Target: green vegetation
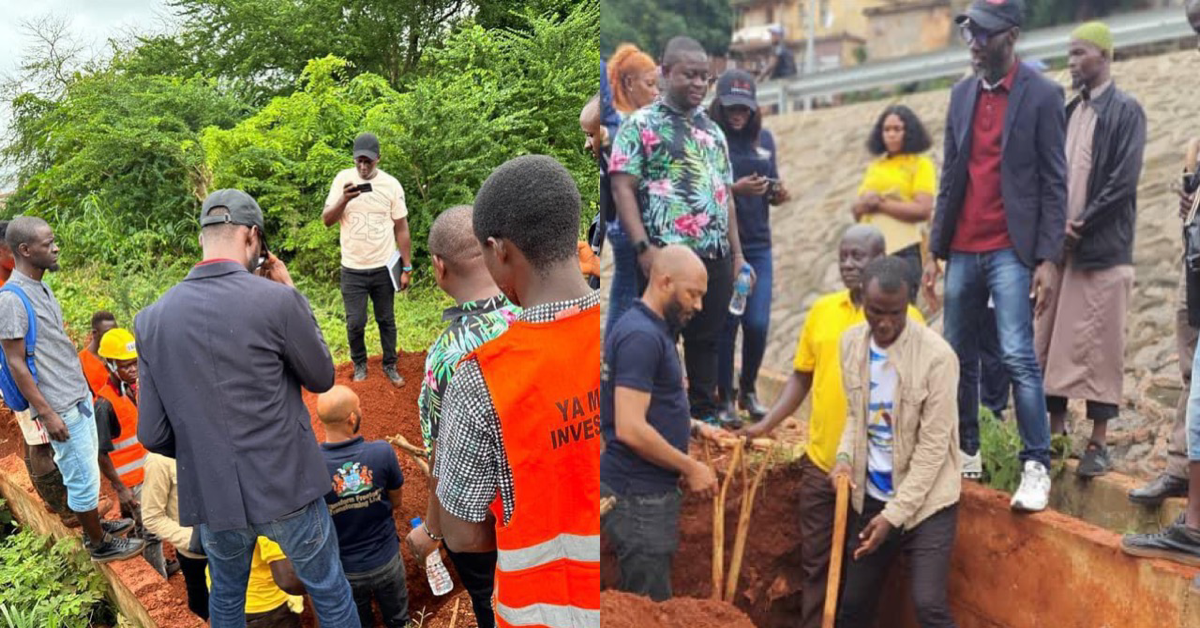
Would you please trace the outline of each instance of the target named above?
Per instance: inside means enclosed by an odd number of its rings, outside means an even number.
[[[1021,481],[1022,465],[1018,457],[1022,445],[1015,420],[1000,420],[988,409],[982,406],[979,410],[980,434],[980,450],[983,466],[984,482],[993,488],[1010,493],[1015,492]],[[1063,471],[1070,449],[1069,436],[1057,435],[1052,438],[1053,457],[1050,472],[1051,477],[1058,477]]]
[[[428,0],[394,3],[367,0],[343,11],[344,3],[270,0],[173,0],[170,4],[181,23],[177,33],[117,45],[109,61],[80,62],[53,24],[40,23],[44,42],[26,57],[20,79],[3,90],[14,106],[11,132],[0,146],[0,162],[16,173],[16,188],[0,215],[33,214],[50,220],[61,243],[63,271],[51,277],[74,337],[81,343],[94,309],[112,309],[122,324],[185,276],[199,256],[196,219],[202,199],[213,189],[238,186],[255,196],[264,210],[269,241],[311,303],[337,359],[347,358],[343,311],[338,287],[338,229],[324,227],[319,217],[334,174],[352,165],[348,150],[356,134],[369,130],[381,137],[382,167],[405,186],[414,251],[414,289],[396,299],[401,349],[422,350],[441,328],[440,312],[448,304],[429,277],[425,240],[434,216],[449,206],[468,202],[492,169],[514,156],[532,153],[550,154],[569,168],[581,189],[588,221],[598,207],[594,164],[583,151],[577,115],[597,84],[599,0]],[[378,347],[375,329],[368,325],[368,347]]]
[[[600,49],[607,56],[612,54],[620,43],[633,43],[656,58],[660,58],[667,40],[679,35],[687,35],[700,42],[711,55],[724,55],[728,48],[734,25],[733,9],[729,0],[603,0],[600,21]]]
[[[0,583],[0,625],[4,628],[40,628],[51,626],[62,628],[87,628],[94,625],[115,623],[112,608],[105,601],[106,586],[103,577],[91,564],[89,558],[76,539],[53,541],[22,526],[16,533],[0,538]]]

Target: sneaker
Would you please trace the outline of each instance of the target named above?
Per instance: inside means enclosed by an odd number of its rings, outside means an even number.
[[[1083,478],[1090,478],[1103,476],[1112,469],[1112,463],[1107,448],[1094,442],[1090,442],[1079,465],[1076,470],[1076,475]]]
[[[1025,462],[1020,485],[1013,497],[1010,505],[1013,511],[1037,512],[1043,510],[1047,507],[1051,483],[1050,476],[1045,466],[1040,462],[1029,460]]]
[[[93,562],[100,563],[105,563],[117,560],[125,560],[140,555],[143,549],[144,543],[141,539],[132,539],[105,534],[103,541],[97,545],[92,545],[89,540],[84,542]]]
[[[1143,486],[1130,491],[1128,495],[1129,500],[1134,503],[1152,507],[1160,506],[1166,499],[1173,497],[1187,497],[1189,484],[1187,479],[1178,478],[1164,473],[1154,480]]]
[[[357,382],[361,382],[367,380],[367,365],[365,364],[354,364],[354,372],[352,381]]]
[[[967,454],[961,451],[962,461],[962,467],[961,474],[964,479],[973,480],[981,480],[983,472],[981,454],[978,452],[974,454]]]
[[[1134,556],[1148,558],[1161,558],[1200,568],[1200,530],[1191,529],[1185,525],[1176,523],[1166,527],[1161,532],[1154,534],[1139,534],[1125,535],[1122,539],[1121,547],[1125,553]]]
[[[403,378],[398,372],[395,366],[386,366],[382,369],[392,385],[398,388],[404,386],[405,382]]]
[[[100,523],[102,530],[107,534],[115,536],[120,536],[133,529],[135,523],[133,519],[129,518],[122,518],[120,519],[103,519]]]

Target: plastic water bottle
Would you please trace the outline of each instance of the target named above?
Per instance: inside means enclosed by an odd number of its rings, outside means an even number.
[[[748,298],[753,289],[756,280],[753,269],[747,262],[743,264],[737,275],[734,286],[734,293],[729,306],[729,314],[736,316],[740,316],[744,314]]]
[[[436,549],[427,555],[425,559],[427,578],[434,595],[439,596],[449,593],[453,587],[453,582],[441,558],[440,550]],[[414,518],[410,521],[414,529],[422,525],[422,518]]]

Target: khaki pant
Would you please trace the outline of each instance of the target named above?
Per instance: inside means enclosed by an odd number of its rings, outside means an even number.
[[[1183,388],[1178,402],[1176,415],[1168,441],[1168,462],[1166,473],[1171,476],[1186,480],[1189,476],[1188,471],[1186,413],[1188,398],[1191,384],[1193,359],[1200,330],[1189,325],[1186,294],[1186,275],[1181,271],[1178,290],[1176,317],[1176,334],[1181,380]]]

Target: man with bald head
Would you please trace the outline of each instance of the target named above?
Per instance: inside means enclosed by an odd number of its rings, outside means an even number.
[[[450,324],[427,350],[424,376],[418,403],[421,428],[426,451],[432,456],[440,422],[443,395],[461,360],[481,345],[504,332],[521,313],[521,309],[509,301],[499,289],[484,263],[480,244],[474,235],[471,206],[461,205],[446,209],[436,218],[430,230],[428,242],[434,277],[440,288],[454,300],[456,305],[443,311],[443,320]],[[479,628],[491,628],[495,623],[491,602],[497,553],[494,549],[476,552],[453,552],[445,548],[470,596]],[[442,536],[436,492],[437,479],[433,478],[423,525],[411,531],[407,538],[415,557],[422,558],[438,548]]]
[[[601,378],[601,427],[606,443],[600,466],[602,494],[618,498],[614,509],[604,518],[603,529],[620,562],[619,589],[661,601],[671,598],[671,563],[678,546],[678,523],[681,501],[679,482],[681,477],[689,490],[708,497],[716,485],[716,476],[706,464],[687,456],[689,433],[701,428],[711,437],[710,428],[690,418],[688,400],[674,337],[703,306],[709,278],[703,261],[689,247],[670,244],[655,253],[645,294],[619,319],[606,339]]]
[[[348,386],[336,385],[317,398],[317,414],[326,432],[321,450],[332,481],[332,489],[325,497],[337,534],[341,563],[352,592],[361,626],[375,626],[372,602],[377,602],[385,627],[400,628],[409,622],[408,601],[404,564],[399,552],[399,541],[393,515],[401,506],[402,474],[395,450],[383,440],[366,441],[359,434],[363,417],[359,397]]]
[[[787,417],[796,412],[806,397],[812,395],[808,445],[800,463],[801,483],[798,499],[801,538],[802,599],[799,627],[816,628],[821,625],[834,520],[835,494],[826,477],[834,465],[847,414],[847,403],[841,377],[840,346],[842,336],[850,328],[864,322],[862,273],[866,264],[885,255],[885,241],[881,232],[873,225],[857,224],[844,233],[838,248],[838,264],[844,289],[821,297],[813,305],[806,316],[795,353],[794,368],[772,409],[762,421],[742,431],[748,437],[766,436]],[[921,323],[925,322],[918,311],[909,305],[908,318]]]

